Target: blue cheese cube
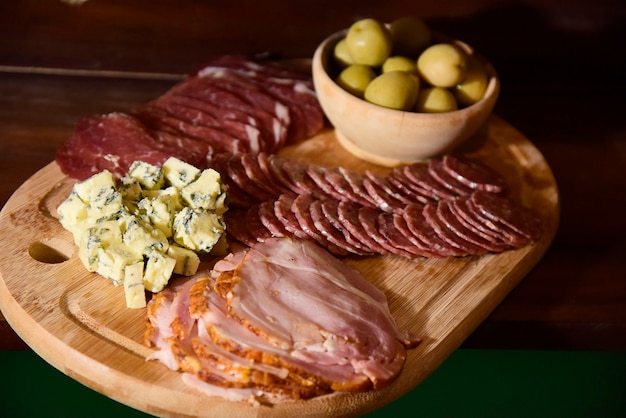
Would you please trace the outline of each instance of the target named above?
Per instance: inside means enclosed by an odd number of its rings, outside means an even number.
[[[143,199],[138,202],[137,209],[138,213],[149,222],[152,226],[161,230],[167,238],[172,237],[172,225],[175,214],[182,206],[178,189],[172,186],[165,189],[156,191],[146,191]]]
[[[97,186],[89,190],[89,201],[87,205],[87,219],[92,222],[96,223],[104,219],[110,219],[116,216],[122,209],[124,205],[121,194],[117,191],[115,187],[109,186]]]
[[[179,246],[175,244],[171,244],[167,251],[167,255],[177,261],[176,262],[173,272],[185,276],[190,276],[196,273],[200,264],[200,259],[196,252]]]
[[[145,289],[143,279],[144,264],[142,260],[141,262],[134,263],[126,266],[124,270],[124,277],[123,284],[124,288],[126,305],[128,308],[135,309],[146,307],[146,302]]]
[[[214,212],[186,207],[177,213],[174,219],[174,241],[178,244],[194,251],[210,252],[215,244],[218,242],[225,229],[223,219]]]
[[[143,281],[145,289],[154,293],[159,292],[164,289],[172,275],[176,264],[176,260],[164,254],[155,251],[150,253],[145,266]]]
[[[87,179],[81,182],[77,183],[73,186],[73,190],[79,197],[84,203],[89,203],[90,199],[91,189],[98,188],[109,188],[107,187],[116,188],[116,181],[112,173],[107,170],[106,170],[94,175]]]
[[[162,188],[164,184],[163,168],[161,167],[140,161],[134,161],[129,169],[128,176],[135,178],[144,189],[152,190]]]
[[[195,209],[214,210],[220,201],[223,206],[224,200],[222,196],[224,192],[220,174],[216,171],[212,169],[207,169],[202,171],[198,178],[181,189],[181,196],[188,206]]]
[[[137,179],[133,177],[129,176],[123,176],[120,180],[117,186],[118,190],[122,196],[123,199],[126,203],[139,201],[142,196],[142,189],[141,185]]]
[[[168,240],[164,233],[144,222],[137,216],[131,215],[124,219],[122,227],[123,229],[122,239],[123,243],[129,247],[134,249],[137,253],[145,254],[152,251],[165,252],[169,245]]]
[[[98,258],[101,250],[106,248],[114,244],[122,242],[122,234],[119,225],[117,221],[112,220],[103,222],[94,226],[89,226],[83,229],[80,238],[76,240],[78,247],[78,254],[79,258],[88,271],[93,272],[97,271],[98,265]]]
[[[73,189],[69,196],[57,208],[58,220],[67,231],[74,232],[75,227],[87,218],[87,205],[78,195]]]
[[[104,248],[100,248],[98,251],[98,259],[96,272],[101,275],[108,278],[113,281],[114,285],[118,286],[124,283],[124,273],[126,266],[139,262],[143,262],[142,256],[137,254],[133,249],[121,243],[116,243]]]
[[[192,165],[173,157],[169,157],[163,165],[163,170],[164,176],[167,182],[178,189],[181,189],[196,179],[200,174],[201,170]]]

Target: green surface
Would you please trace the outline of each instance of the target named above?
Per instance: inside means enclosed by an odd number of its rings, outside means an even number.
[[[399,400],[367,416],[371,418],[392,416],[403,417],[626,417],[626,353],[586,352],[473,350],[463,349],[455,352],[426,381]],[[0,362],[2,366],[0,417],[147,417],[147,415],[111,400],[71,379],[52,367],[31,351],[0,352]]]

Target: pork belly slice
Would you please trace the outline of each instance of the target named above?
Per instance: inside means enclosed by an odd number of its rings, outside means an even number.
[[[384,293],[351,268],[311,241],[294,240],[289,238],[271,238],[248,249],[234,253],[217,262],[210,274],[193,278],[157,295],[149,302],[146,344],[158,348],[150,358],[163,362],[169,369],[183,371],[184,381],[204,392],[234,399],[262,396],[272,400],[289,399],[304,399],[336,391],[362,391],[381,388],[392,382],[402,370],[408,350],[420,344],[419,338],[401,331],[390,313]]]

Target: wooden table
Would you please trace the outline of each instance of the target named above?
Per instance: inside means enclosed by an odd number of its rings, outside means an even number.
[[[275,1],[212,2],[136,1],[89,0],[81,5],[70,5],[61,1],[25,1],[0,3],[0,206],[23,181],[54,159],[55,149],[71,134],[74,122],[81,116],[131,108],[158,96],[208,57],[224,53],[270,51],[285,57],[310,57],[316,45],[330,33],[365,15],[387,20],[406,14],[422,15],[433,27],[462,38],[487,55],[501,74],[503,88],[495,112],[526,135],[544,155],[554,173],[561,193],[562,210],[560,227],[552,246],[541,262],[465,342],[464,348],[595,350],[626,350],[626,125],[624,99],[626,92],[626,55],[624,51],[626,5],[616,0],[541,1],[510,2],[491,0],[466,2],[459,0],[429,4],[392,1],[384,3],[361,0],[356,7],[340,1]],[[27,348],[0,315],[0,350]]]

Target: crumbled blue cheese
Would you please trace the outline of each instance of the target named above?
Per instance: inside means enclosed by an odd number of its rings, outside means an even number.
[[[117,286],[123,284],[128,307],[145,307],[145,291],[158,292],[164,288],[173,274],[190,275],[197,273],[200,263],[199,253],[224,254],[228,246],[225,236],[225,226],[222,215],[228,210],[226,187],[221,181],[219,173],[211,169],[202,170],[172,157],[161,167],[139,161],[132,164],[128,174],[117,182],[112,174],[105,170],[74,186],[68,197],[57,209],[59,220],[63,227],[72,233],[77,246],[79,258],[87,270],[109,278]]]

